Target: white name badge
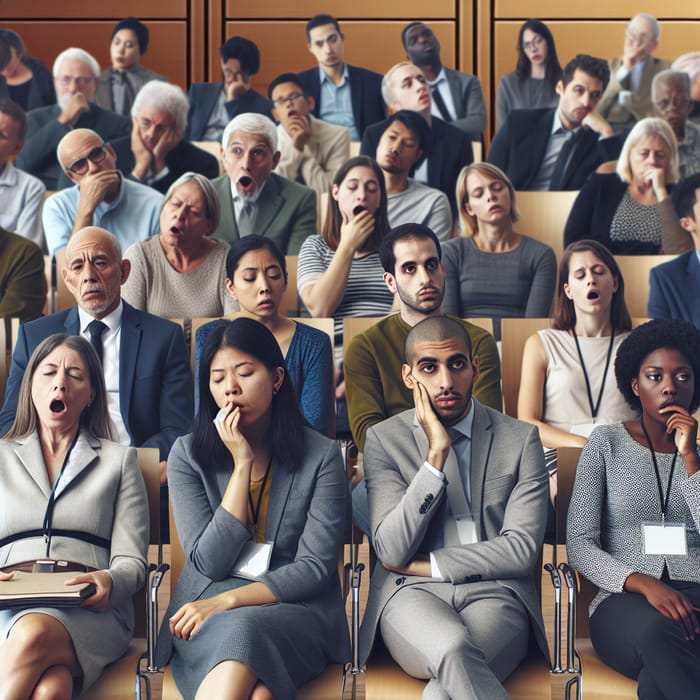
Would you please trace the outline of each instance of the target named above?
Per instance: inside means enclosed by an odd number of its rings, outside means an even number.
[[[470,516],[461,515],[456,517],[457,532],[460,544],[469,544],[476,543],[477,539],[474,519]]]
[[[680,523],[656,523],[644,522],[642,525],[642,531],[644,550],[644,554],[649,555],[676,555],[687,556],[687,547],[686,528],[684,524]]]
[[[268,570],[271,557],[272,547],[272,542],[265,543],[248,543],[242,548],[241,553],[236,561],[233,573],[244,578],[255,580]]]

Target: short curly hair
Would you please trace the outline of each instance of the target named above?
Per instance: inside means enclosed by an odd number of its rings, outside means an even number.
[[[689,409],[692,414],[700,404],[700,332],[689,322],[678,319],[656,319],[643,324],[634,329],[619,347],[615,361],[615,374],[618,388],[629,405],[636,411],[641,411],[641,402],[639,397],[634,394],[631,384],[633,379],[638,377],[644,359],[657,349],[671,349],[679,351],[687,358],[692,367],[694,375],[694,391]]]

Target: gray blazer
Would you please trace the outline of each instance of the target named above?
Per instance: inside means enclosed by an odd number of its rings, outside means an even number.
[[[113,581],[111,606],[131,608],[131,595],[144,584],[149,528],[148,502],[144,483],[136,459],[136,449],[96,438],[83,429],[59,483],[52,521],[53,529],[74,530],[94,535],[109,542],[109,549],[77,538],[53,534],[49,554],[52,558],[73,561],[108,571]],[[17,441],[0,440],[0,477],[2,481],[0,492],[0,539],[41,528],[51,489],[38,435],[34,433]],[[46,556],[46,546],[43,536],[21,538],[0,548],[0,568]]]
[[[329,657],[339,662],[348,659],[349,641],[337,570],[338,555],[342,544],[347,500],[344,467],[337,443],[309,428],[305,428],[306,450],[303,462],[294,469],[287,469],[284,464],[274,464],[266,524],[266,540],[274,542],[269,570],[260,578],[282,603],[301,603],[317,616],[326,633],[325,643]],[[178,532],[185,554],[186,564],[180,577],[159,636],[157,654],[159,663],[165,663],[171,654],[172,639],[167,622],[168,618],[185,603],[198,599],[211,582],[231,579],[231,588],[247,584],[247,580],[233,577],[231,572],[243,546],[252,540],[248,528],[220,505],[231,471],[231,465],[199,465],[191,454],[192,434],[177,439],[168,458],[168,477],[172,506]]]
[[[261,192],[256,206],[255,233],[272,239],[285,255],[298,255],[301,246],[306,237],[317,233],[316,194],[313,190],[274,173],[270,173]],[[227,174],[212,180],[221,201],[221,214],[219,226],[212,234],[213,237],[230,244],[239,239],[231,191],[231,180]]]
[[[476,76],[444,67],[445,77],[451,93],[457,117],[451,124],[469,133],[472,140],[480,140],[481,134],[486,127],[486,109],[481,85],[479,80]]]
[[[113,96],[111,88],[113,74],[115,73],[114,69],[110,67],[102,72],[100,76],[95,98],[94,103],[106,110],[115,111],[114,106]],[[127,79],[131,86],[134,97],[146,83],[155,80],[169,82],[166,77],[142,66],[138,63],[126,72]],[[133,101],[128,106],[127,111],[119,113],[129,117]]]
[[[548,650],[534,575],[534,568],[540,553],[547,516],[548,478],[537,428],[490,409],[473,400],[474,413],[471,464],[471,501],[478,543],[435,549],[433,545],[442,527],[442,517],[433,517],[446,507],[446,483],[423,466],[429,444],[412,408],[369,428],[364,454],[373,544],[379,560],[372,574],[369,596],[360,636],[360,655],[364,662],[372,648],[379,619],[388,600],[404,588],[430,579],[406,576],[385,570],[380,561],[401,568],[418,553],[433,553],[442,575],[455,586],[482,580],[494,580],[514,593],[528,611],[537,644],[548,659]],[[454,452],[450,451],[448,459],[455,460]]]

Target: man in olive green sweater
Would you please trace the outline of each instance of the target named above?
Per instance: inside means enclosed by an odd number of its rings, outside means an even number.
[[[404,343],[410,329],[418,322],[428,317],[441,315],[445,281],[439,240],[431,229],[421,224],[409,223],[395,228],[382,242],[379,253],[385,273],[385,281],[390,290],[398,296],[400,311],[387,317],[354,338],[345,351],[344,366],[350,427],[355,441],[362,452],[366,433],[372,425],[414,406],[412,393],[402,381],[401,368],[404,361]],[[488,332],[467,321],[460,320],[471,338],[474,360],[478,366],[478,375],[474,379],[473,395],[481,403],[497,410],[502,410],[500,363],[495,339]],[[364,532],[368,532],[366,490],[363,482],[353,490],[353,512],[355,522]]]

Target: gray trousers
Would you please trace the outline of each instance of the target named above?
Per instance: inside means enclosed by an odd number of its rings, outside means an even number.
[[[405,587],[390,599],[382,613],[380,624],[382,636],[387,649],[405,672],[417,678],[431,679],[423,695],[424,699],[479,700],[506,700],[509,696],[500,682],[514,671],[527,654],[530,624],[527,610],[510,591],[492,580],[459,585],[443,582],[431,582]]]

